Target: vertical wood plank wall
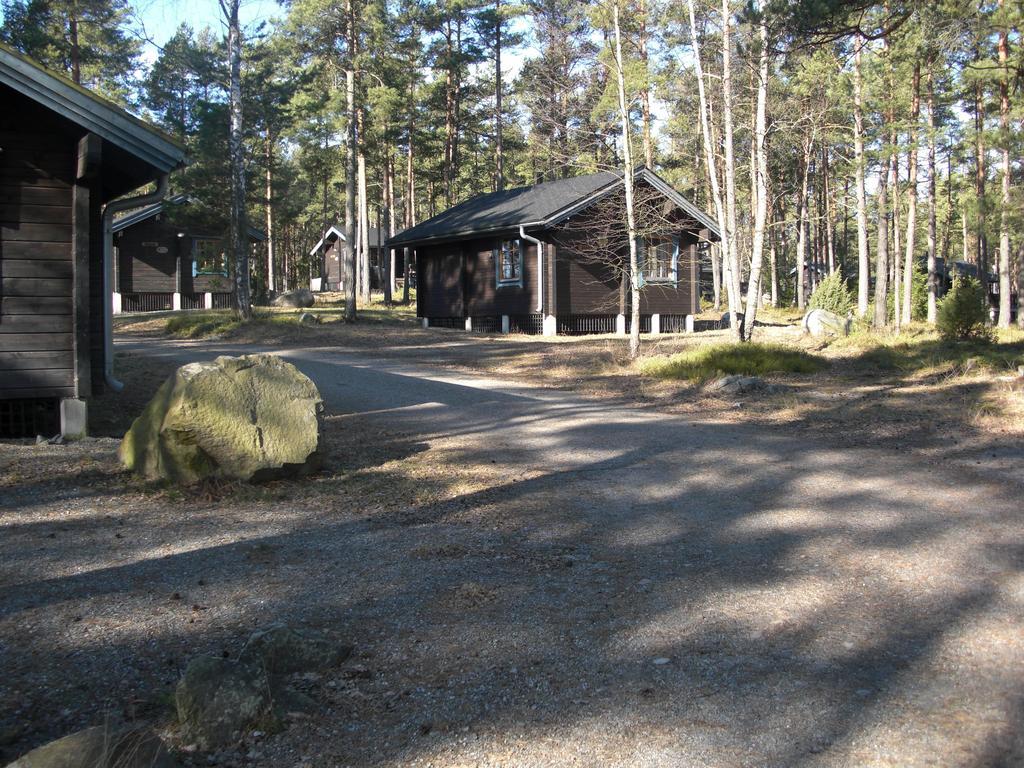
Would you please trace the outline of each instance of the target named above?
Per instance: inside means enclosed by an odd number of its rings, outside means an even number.
[[[71,397],[76,395],[73,331],[72,194],[76,174],[77,140],[62,132],[48,111],[6,89],[0,88],[5,107],[0,113],[0,241],[0,399],[35,397]]]

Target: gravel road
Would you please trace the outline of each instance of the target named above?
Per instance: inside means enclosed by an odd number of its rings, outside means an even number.
[[[124,508],[138,539],[130,554],[31,559],[26,545],[41,533],[19,518],[51,519],[68,501],[48,494],[0,504],[0,651],[16,663],[27,651],[12,639],[26,621],[42,632],[32,653],[76,656],[81,670],[121,657],[130,671],[145,654],[173,655],[188,641],[190,648],[226,643],[229,631],[282,619],[341,630],[361,649],[352,669],[308,684],[325,709],[319,716],[210,760],[227,765],[292,766],[590,766],[991,766],[1024,764],[1024,515],[1021,485],[1004,477],[947,469],[889,451],[840,449],[764,428],[710,422],[436,369],[423,361],[318,349],[277,351],[316,380],[330,411],[356,430],[388,429],[439,452],[439,472],[460,462],[492,465],[501,479],[492,487],[396,514],[349,516],[350,499],[337,499],[337,514],[275,502],[219,517],[215,507],[171,521],[147,510],[145,499]],[[252,350],[205,343],[131,342],[119,350],[181,361]],[[154,595],[177,589],[208,614],[205,641],[154,607]],[[124,620],[116,648],[93,643],[65,621],[90,610]],[[106,490],[90,502],[96,510],[117,499]],[[271,554],[253,558],[254,544]]]

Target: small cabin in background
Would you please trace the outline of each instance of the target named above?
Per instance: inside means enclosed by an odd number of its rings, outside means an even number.
[[[319,264],[319,277],[311,278],[310,289],[314,291],[343,291],[343,259],[349,252],[342,226],[331,226],[309,252],[314,264]],[[371,290],[382,290],[386,278],[385,273],[386,265],[384,232],[381,227],[369,227],[368,234]],[[394,253],[395,263],[395,273],[400,283],[405,277],[404,253],[400,250]]]
[[[114,313],[209,308],[229,308],[234,306],[234,280],[223,226],[212,224],[189,209],[197,205],[186,195],[175,195],[155,204],[129,212],[114,221],[113,228],[114,263],[113,303]],[[252,258],[257,258],[256,249],[267,240],[265,232],[249,226],[248,235]]]
[[[491,331],[553,334],[627,333],[631,314],[628,284],[629,242],[626,225],[623,176],[611,170],[477,196],[396,235],[387,242],[393,248],[414,250],[417,281],[417,313],[425,325]],[[638,230],[637,247],[641,267],[640,332],[673,332],[693,329],[693,316],[700,312],[700,265],[704,251],[721,238],[716,223],[651,170],[640,167],[634,177]]]
[[[151,202],[164,193],[168,173],[184,164],[184,149],[164,133],[78,85],[0,44],[0,333],[0,436],[81,435],[86,431],[86,400],[106,387],[119,387],[113,375],[110,311],[112,261],[105,229],[123,196],[157,181],[157,192],[147,195]]]

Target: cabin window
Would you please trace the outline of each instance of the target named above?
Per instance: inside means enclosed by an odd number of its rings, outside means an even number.
[[[513,285],[522,286],[523,268],[523,257],[521,240],[504,240],[494,252],[496,264],[496,282],[499,287]]]
[[[643,283],[677,283],[678,276],[679,239],[675,237],[664,239],[654,239],[638,242],[638,256],[640,260]]]
[[[193,259],[194,275],[215,275],[228,276],[227,258],[220,240],[214,239],[194,239],[193,244]]]

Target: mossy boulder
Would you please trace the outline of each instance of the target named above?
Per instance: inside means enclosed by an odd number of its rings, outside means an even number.
[[[318,631],[306,629],[296,629],[282,624],[278,624],[256,632],[249,638],[239,658],[244,663],[260,663],[271,676],[287,675],[300,672],[322,672],[338,666],[350,656],[353,649],[351,645],[339,642]]]
[[[252,730],[273,730],[277,727],[270,682],[262,665],[238,662],[212,656],[204,655],[194,658],[188,665],[175,691],[175,701],[178,718],[185,737],[204,749],[218,748],[235,742],[246,732]]]
[[[33,750],[9,765],[8,768],[170,768],[173,764],[161,740],[152,731],[144,729],[117,730],[102,726],[95,726],[69,735]]]
[[[236,357],[218,357],[215,361],[188,364],[178,369],[162,386],[126,434],[118,451],[124,466],[147,478],[189,485],[209,477],[257,481],[308,473],[318,467],[323,404],[315,384],[291,364],[272,355],[259,354]]]

